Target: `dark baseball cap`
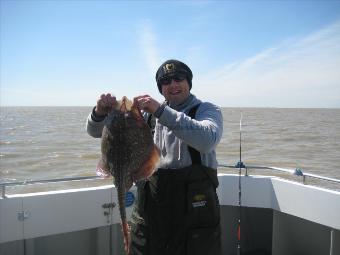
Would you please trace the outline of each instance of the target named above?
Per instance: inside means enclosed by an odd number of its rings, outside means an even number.
[[[178,75],[185,76],[188,82],[190,88],[191,90],[192,85],[192,81],[193,75],[191,69],[184,63],[180,61],[174,59],[170,59],[170,60],[165,61],[158,69],[155,76],[158,88],[160,93],[162,93],[160,81],[163,78],[169,78]]]

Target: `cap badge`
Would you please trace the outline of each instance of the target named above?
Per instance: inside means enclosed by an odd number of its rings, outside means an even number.
[[[175,70],[175,64],[171,63],[168,63],[170,64],[165,64],[167,65],[163,66],[163,69],[166,74],[172,72],[176,71]]]

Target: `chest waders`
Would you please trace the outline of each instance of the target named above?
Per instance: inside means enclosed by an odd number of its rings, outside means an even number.
[[[192,161],[192,166],[179,169],[160,169],[152,176],[147,180],[137,183],[137,198],[131,219],[131,245],[130,249],[131,255],[221,255],[220,230],[220,209],[216,189],[218,185],[217,170],[202,165],[201,162],[200,152],[188,146]],[[188,115],[192,118],[194,118],[198,105],[190,110]]]

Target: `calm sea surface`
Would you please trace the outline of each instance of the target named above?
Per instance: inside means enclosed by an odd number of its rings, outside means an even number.
[[[224,124],[224,132],[222,140],[217,149],[219,163],[234,165],[239,159],[239,129],[240,113],[243,113],[242,128],[242,160],[247,165],[261,165],[294,168],[299,168],[307,172],[340,179],[340,109],[290,109],[268,108],[223,108]],[[85,121],[92,107],[0,107],[0,182],[4,182],[95,175],[95,170],[100,154],[100,140],[88,136],[85,129]],[[48,185],[45,190],[53,187]]]

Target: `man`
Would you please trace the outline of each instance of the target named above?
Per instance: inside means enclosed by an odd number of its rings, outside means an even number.
[[[130,252],[134,255],[204,255],[220,255],[220,223],[219,204],[216,191],[218,185],[217,174],[217,163],[215,150],[221,138],[223,129],[223,121],[220,108],[210,103],[200,101],[191,93],[193,73],[187,65],[177,60],[168,60],[159,67],[156,74],[156,80],[159,92],[164,96],[165,100],[162,104],[148,95],[139,96],[134,99],[142,110],[156,118],[156,123],[154,129],[154,141],[161,153],[159,165],[155,173],[148,179],[137,183],[137,199],[131,220],[131,243]],[[87,121],[87,132],[94,137],[100,137],[107,113],[116,103],[116,98],[108,94],[101,96]]]

